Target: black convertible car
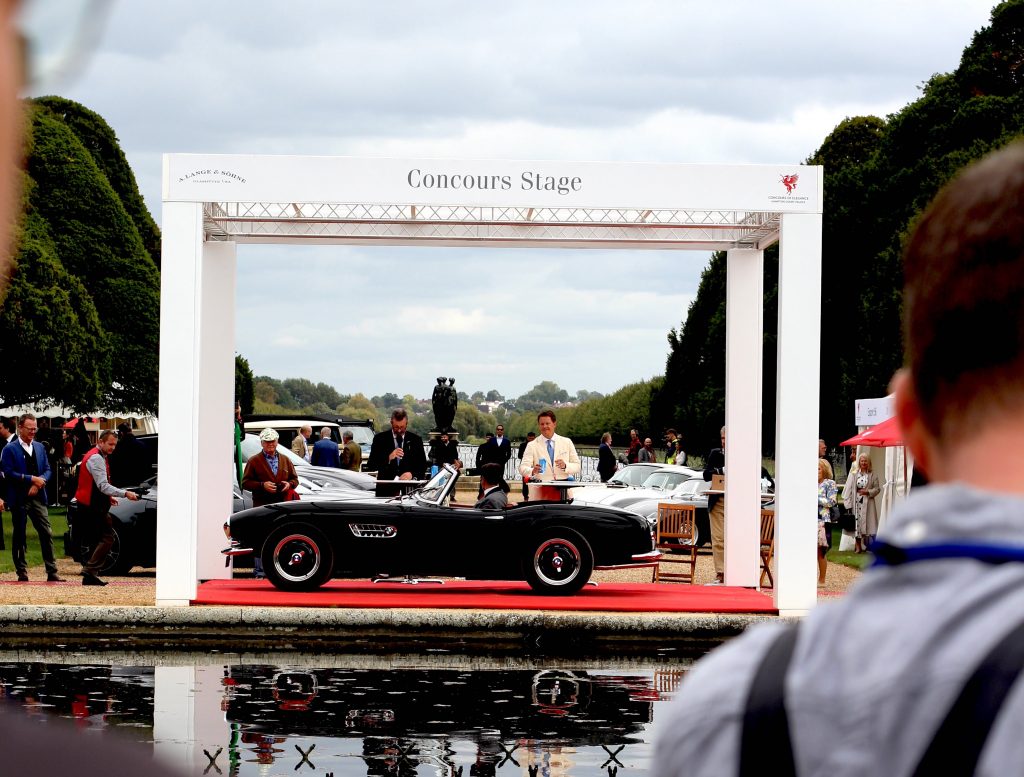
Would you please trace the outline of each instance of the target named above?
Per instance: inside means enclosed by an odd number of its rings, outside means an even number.
[[[541,594],[569,595],[581,590],[595,569],[654,566],[661,555],[654,548],[654,525],[650,519],[611,507],[530,501],[501,510],[481,510],[449,503],[459,472],[447,465],[415,492],[395,498],[358,497],[341,500],[301,500],[248,509],[232,515],[227,526],[232,545],[223,551],[228,556],[259,555],[267,578],[279,589],[293,591],[315,590],[333,577],[372,577],[376,579],[406,575],[438,575],[483,580],[525,580]]]

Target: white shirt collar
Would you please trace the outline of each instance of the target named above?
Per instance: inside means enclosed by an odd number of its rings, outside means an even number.
[[[31,455],[33,451],[33,446],[29,443],[25,443],[23,439],[19,435],[18,441],[21,445],[23,449],[27,453]]]

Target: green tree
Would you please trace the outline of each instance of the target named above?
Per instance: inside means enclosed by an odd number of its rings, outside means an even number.
[[[374,396],[371,400],[376,407],[383,409],[390,409],[399,406],[401,403],[401,399],[396,393],[388,392],[380,396]]]
[[[58,260],[68,274],[77,277],[93,302],[112,357],[107,382],[102,388],[101,407],[111,411],[156,411],[158,373],[159,275],[134,223],[117,194],[84,145],[59,116],[40,104],[30,108],[31,138],[26,170],[31,180],[27,198],[27,211],[45,221]]]
[[[254,396],[261,404],[272,405],[290,412],[298,410],[299,404],[283,382],[269,376],[256,376],[254,384]]]
[[[240,403],[243,416],[253,415],[255,398],[253,373],[248,361],[239,354],[235,354],[235,369],[234,388],[236,400]]]
[[[523,410],[540,409],[547,405],[567,402],[569,398],[568,392],[551,381],[543,381],[534,386],[531,390],[520,396],[516,401],[516,407]]]
[[[91,297],[81,282],[63,269],[43,219],[37,213],[29,213],[24,221],[11,279],[0,315],[0,363],[8,366],[0,372],[0,396],[4,404],[60,403],[78,412],[92,412],[97,408],[110,381],[110,347]]]
[[[933,75],[923,86],[921,97],[884,120],[874,117],[853,117],[841,121],[807,162],[824,165],[826,202],[823,219],[822,326],[820,432],[829,442],[841,439],[853,432],[853,399],[885,395],[891,374],[903,363],[900,323],[902,245],[919,215],[941,186],[966,164],[1022,135],[1024,118],[1024,0],[1010,0],[994,7],[989,25],[976,33],[954,73]],[[724,256],[714,256],[681,329],[670,332],[665,386],[653,396],[652,415],[658,423],[697,432],[684,442],[689,451],[713,444],[724,415]],[[774,404],[777,285],[777,250],[765,254],[765,348],[763,438],[767,451],[774,448]]]
[[[385,417],[378,409],[373,402],[361,393],[356,393],[349,398],[348,402],[336,409],[338,415],[348,419],[354,419],[359,420],[368,419],[372,419],[379,429]]]
[[[91,156],[115,192],[133,222],[142,240],[145,250],[159,269],[161,249],[161,236],[158,228],[147,208],[137,185],[136,179],[113,130],[102,117],[78,103],[61,97],[49,96],[34,99],[34,104],[45,108],[60,119],[76,136]]]

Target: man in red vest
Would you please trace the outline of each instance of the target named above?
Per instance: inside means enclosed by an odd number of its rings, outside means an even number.
[[[99,540],[91,556],[83,565],[83,586],[103,586],[107,583],[99,578],[98,574],[114,542],[114,536],[109,509],[119,496],[135,502],[140,498],[137,493],[115,487],[110,482],[109,456],[116,448],[118,441],[117,433],[112,430],[105,430],[99,433],[97,445],[84,455],[79,472],[79,482],[75,497],[79,505],[78,521],[84,521],[84,530],[80,534],[76,525],[76,532],[79,536],[94,537],[98,536]]]

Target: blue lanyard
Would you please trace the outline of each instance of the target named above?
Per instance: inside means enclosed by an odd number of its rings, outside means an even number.
[[[1024,562],[1024,546],[1009,546],[980,542],[964,541],[919,545],[906,548],[884,542],[875,541],[870,548],[875,557],[871,567],[888,566],[896,566],[923,561],[946,559],[970,559],[989,564],[1001,564],[1015,562]]]

